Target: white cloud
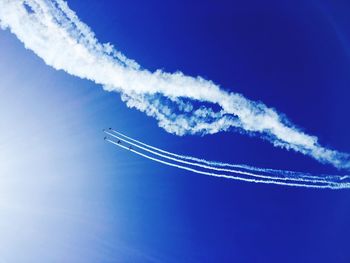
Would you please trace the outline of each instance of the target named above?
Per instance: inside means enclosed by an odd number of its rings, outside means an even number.
[[[299,130],[274,110],[261,103],[251,101],[238,94],[225,91],[211,81],[198,77],[187,76],[180,72],[168,73],[159,70],[152,72],[142,68],[134,61],[127,58],[113,47],[110,43],[104,44],[99,43],[94,34],[87,25],[81,22],[74,12],[61,0],[0,0],[0,22],[2,28],[9,28],[25,46],[44,60],[46,64],[75,76],[91,80],[104,86],[105,90],[110,91],[120,92],[129,107],[134,107],[157,119],[160,126],[169,132],[177,134],[213,133],[227,130],[232,127],[239,128],[242,132],[256,134],[270,141],[276,146],[294,150],[310,156],[323,163],[328,163],[338,168],[350,169],[350,158],[348,154],[338,152],[321,146],[316,136],[311,136]],[[193,108],[191,101],[198,101],[206,104],[200,110]],[[160,99],[156,99],[160,95],[173,101],[168,106]],[[210,106],[215,104],[222,109],[218,112],[214,112]],[[25,2],[34,12],[28,12],[23,3]]]

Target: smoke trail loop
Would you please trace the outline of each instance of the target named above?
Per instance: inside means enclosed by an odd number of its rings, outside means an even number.
[[[250,100],[241,95],[224,89],[214,82],[203,78],[199,76],[195,77],[187,76],[181,72],[169,73],[159,70],[152,72],[143,68],[134,61],[126,57],[109,43],[100,43],[91,29],[79,19],[63,0],[0,0],[0,26],[4,29],[8,28],[24,44],[26,48],[31,50],[49,65],[58,70],[63,70],[71,75],[90,80],[103,86],[106,91],[119,92],[128,106],[139,110],[156,119],[161,127],[167,131],[178,135],[189,134],[209,134],[232,130],[257,136],[272,143],[275,147],[280,147],[307,155],[322,163],[330,164],[339,169],[350,170],[350,155],[321,146],[316,136],[309,135],[296,127],[282,114],[262,103]],[[159,95],[172,101],[174,105],[169,105],[162,99],[158,99]],[[202,104],[200,111],[194,107],[198,103]],[[219,111],[212,110],[215,106]]]

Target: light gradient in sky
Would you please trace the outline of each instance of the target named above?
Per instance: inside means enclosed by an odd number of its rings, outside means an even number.
[[[90,81],[80,79],[49,67],[7,30],[1,30],[0,38],[0,262],[263,262],[349,262],[350,254],[347,248],[350,232],[350,191],[313,190],[251,184],[196,175],[156,164],[115,148],[103,141],[102,128],[113,127],[133,137],[162,148],[211,160],[249,164],[264,167],[321,173],[336,173],[333,167],[325,166],[306,156],[274,147],[266,141],[236,133],[222,133],[205,136],[174,136],[159,128],[157,123],[140,112],[127,108],[117,93],[109,93]],[[344,1],[334,3],[295,1],[161,1],[157,0],[103,1],[85,1],[71,0],[68,5],[94,30],[99,40],[117,44],[119,49],[151,71],[161,67],[168,73],[179,69],[191,76],[201,75],[252,99],[273,106],[311,134],[317,135],[326,146],[344,152],[350,152],[348,113],[348,105],[350,78],[348,16],[349,4]]]

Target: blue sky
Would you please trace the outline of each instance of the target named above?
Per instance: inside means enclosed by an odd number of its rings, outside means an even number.
[[[103,91],[101,86],[52,69],[7,31],[0,31],[0,129],[0,253],[4,262],[279,262],[349,262],[350,256],[347,247],[350,234],[349,191],[315,190],[245,183],[202,176],[153,163],[114,147],[103,140],[102,128],[112,127],[145,142],[173,151],[209,159],[266,167],[318,173],[336,173],[335,169],[298,153],[277,148],[258,138],[230,132],[204,136],[175,136],[158,127],[156,121],[137,111],[126,107],[118,94]],[[69,5],[85,23],[91,27],[101,42],[111,42],[128,57],[150,70],[161,68],[169,72],[180,70],[189,75],[200,75],[228,89],[275,108],[308,133],[317,135],[323,145],[345,152],[350,152],[348,104],[350,78],[349,71],[349,38],[347,13],[350,7],[344,0],[333,4],[320,1],[224,1],[219,4],[213,1],[86,1],[69,0]]]

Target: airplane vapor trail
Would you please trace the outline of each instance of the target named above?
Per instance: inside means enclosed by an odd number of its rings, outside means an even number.
[[[290,177],[291,173],[287,172],[280,174],[283,177],[276,176],[272,176],[257,174],[239,170],[227,169],[219,168],[192,162],[185,161],[177,158],[171,157],[165,154],[162,154],[156,151],[151,150],[147,148],[120,137],[107,131],[104,131],[109,135],[127,143],[157,156],[188,165],[195,166],[210,170],[217,171],[233,173],[241,175],[249,176],[259,178],[267,179],[275,181],[277,180],[286,181],[295,181],[299,182],[315,184],[319,183],[324,184],[328,184],[332,186],[337,185],[342,185],[344,188],[348,183],[343,181],[349,177],[347,176],[328,176],[323,178],[315,176],[313,179],[312,176],[308,177],[310,179],[299,177]],[[161,149],[148,145],[149,147],[156,149]],[[111,129],[112,132],[120,133],[116,131]],[[141,142],[137,141],[140,144],[147,145]],[[131,140],[136,141],[132,138],[128,137]],[[261,171],[265,169],[260,168]],[[167,151],[161,150],[165,152]],[[337,182],[340,181],[344,182]]]
[[[336,183],[310,184],[291,182],[282,181],[274,180],[266,180],[262,179],[248,178],[241,176],[236,176],[224,174],[221,174],[213,172],[208,172],[199,170],[186,166],[173,163],[156,158],[143,153],[129,147],[124,146],[107,138],[105,140],[110,143],[123,149],[128,150],[140,156],[153,161],[169,166],[174,167],[185,170],[195,173],[209,176],[235,180],[249,182],[254,183],[273,184],[285,186],[302,187],[308,188],[327,189],[333,189],[331,190],[350,188],[350,185],[347,183]]]
[[[225,90],[213,82],[200,77],[185,76],[182,72],[169,73],[159,70],[152,72],[143,68],[133,60],[127,58],[109,43],[103,44],[98,41],[93,32],[68,6],[64,0],[0,0],[0,28],[8,29],[30,50],[43,59],[46,64],[58,70],[63,70],[71,75],[90,80],[102,85],[106,91],[112,91],[121,93],[122,100],[126,102],[128,107],[135,108],[158,120],[158,125],[167,131],[178,135],[191,134],[210,134],[234,129],[244,133],[257,136],[270,142],[275,146],[296,151],[309,156],[324,164],[330,164],[339,169],[350,170],[350,155],[324,147],[319,143],[317,137],[307,134],[299,129],[280,113],[262,103],[250,100],[239,94]]]
[[[226,172],[239,173],[256,177],[285,180],[292,180],[310,182],[332,182],[343,181],[346,179],[350,178],[350,176],[332,175],[325,175],[319,176],[306,173],[297,172],[284,170],[279,170],[263,168],[259,168],[246,165],[238,164],[232,164],[219,162],[215,162],[190,156],[176,154],[150,145],[137,140],[123,134],[113,129],[109,129],[109,133],[106,129],[104,132],[120,140],[156,155],[165,158],[178,162],[213,170]],[[270,174],[273,174],[274,176],[261,175],[247,172],[246,171],[258,172]],[[230,169],[218,168],[220,167],[225,167],[236,168],[234,169]],[[182,160],[188,160],[191,162],[184,161]],[[244,169],[242,171],[236,169]],[[126,139],[120,138],[122,137]],[[111,132],[115,134],[110,133]]]

